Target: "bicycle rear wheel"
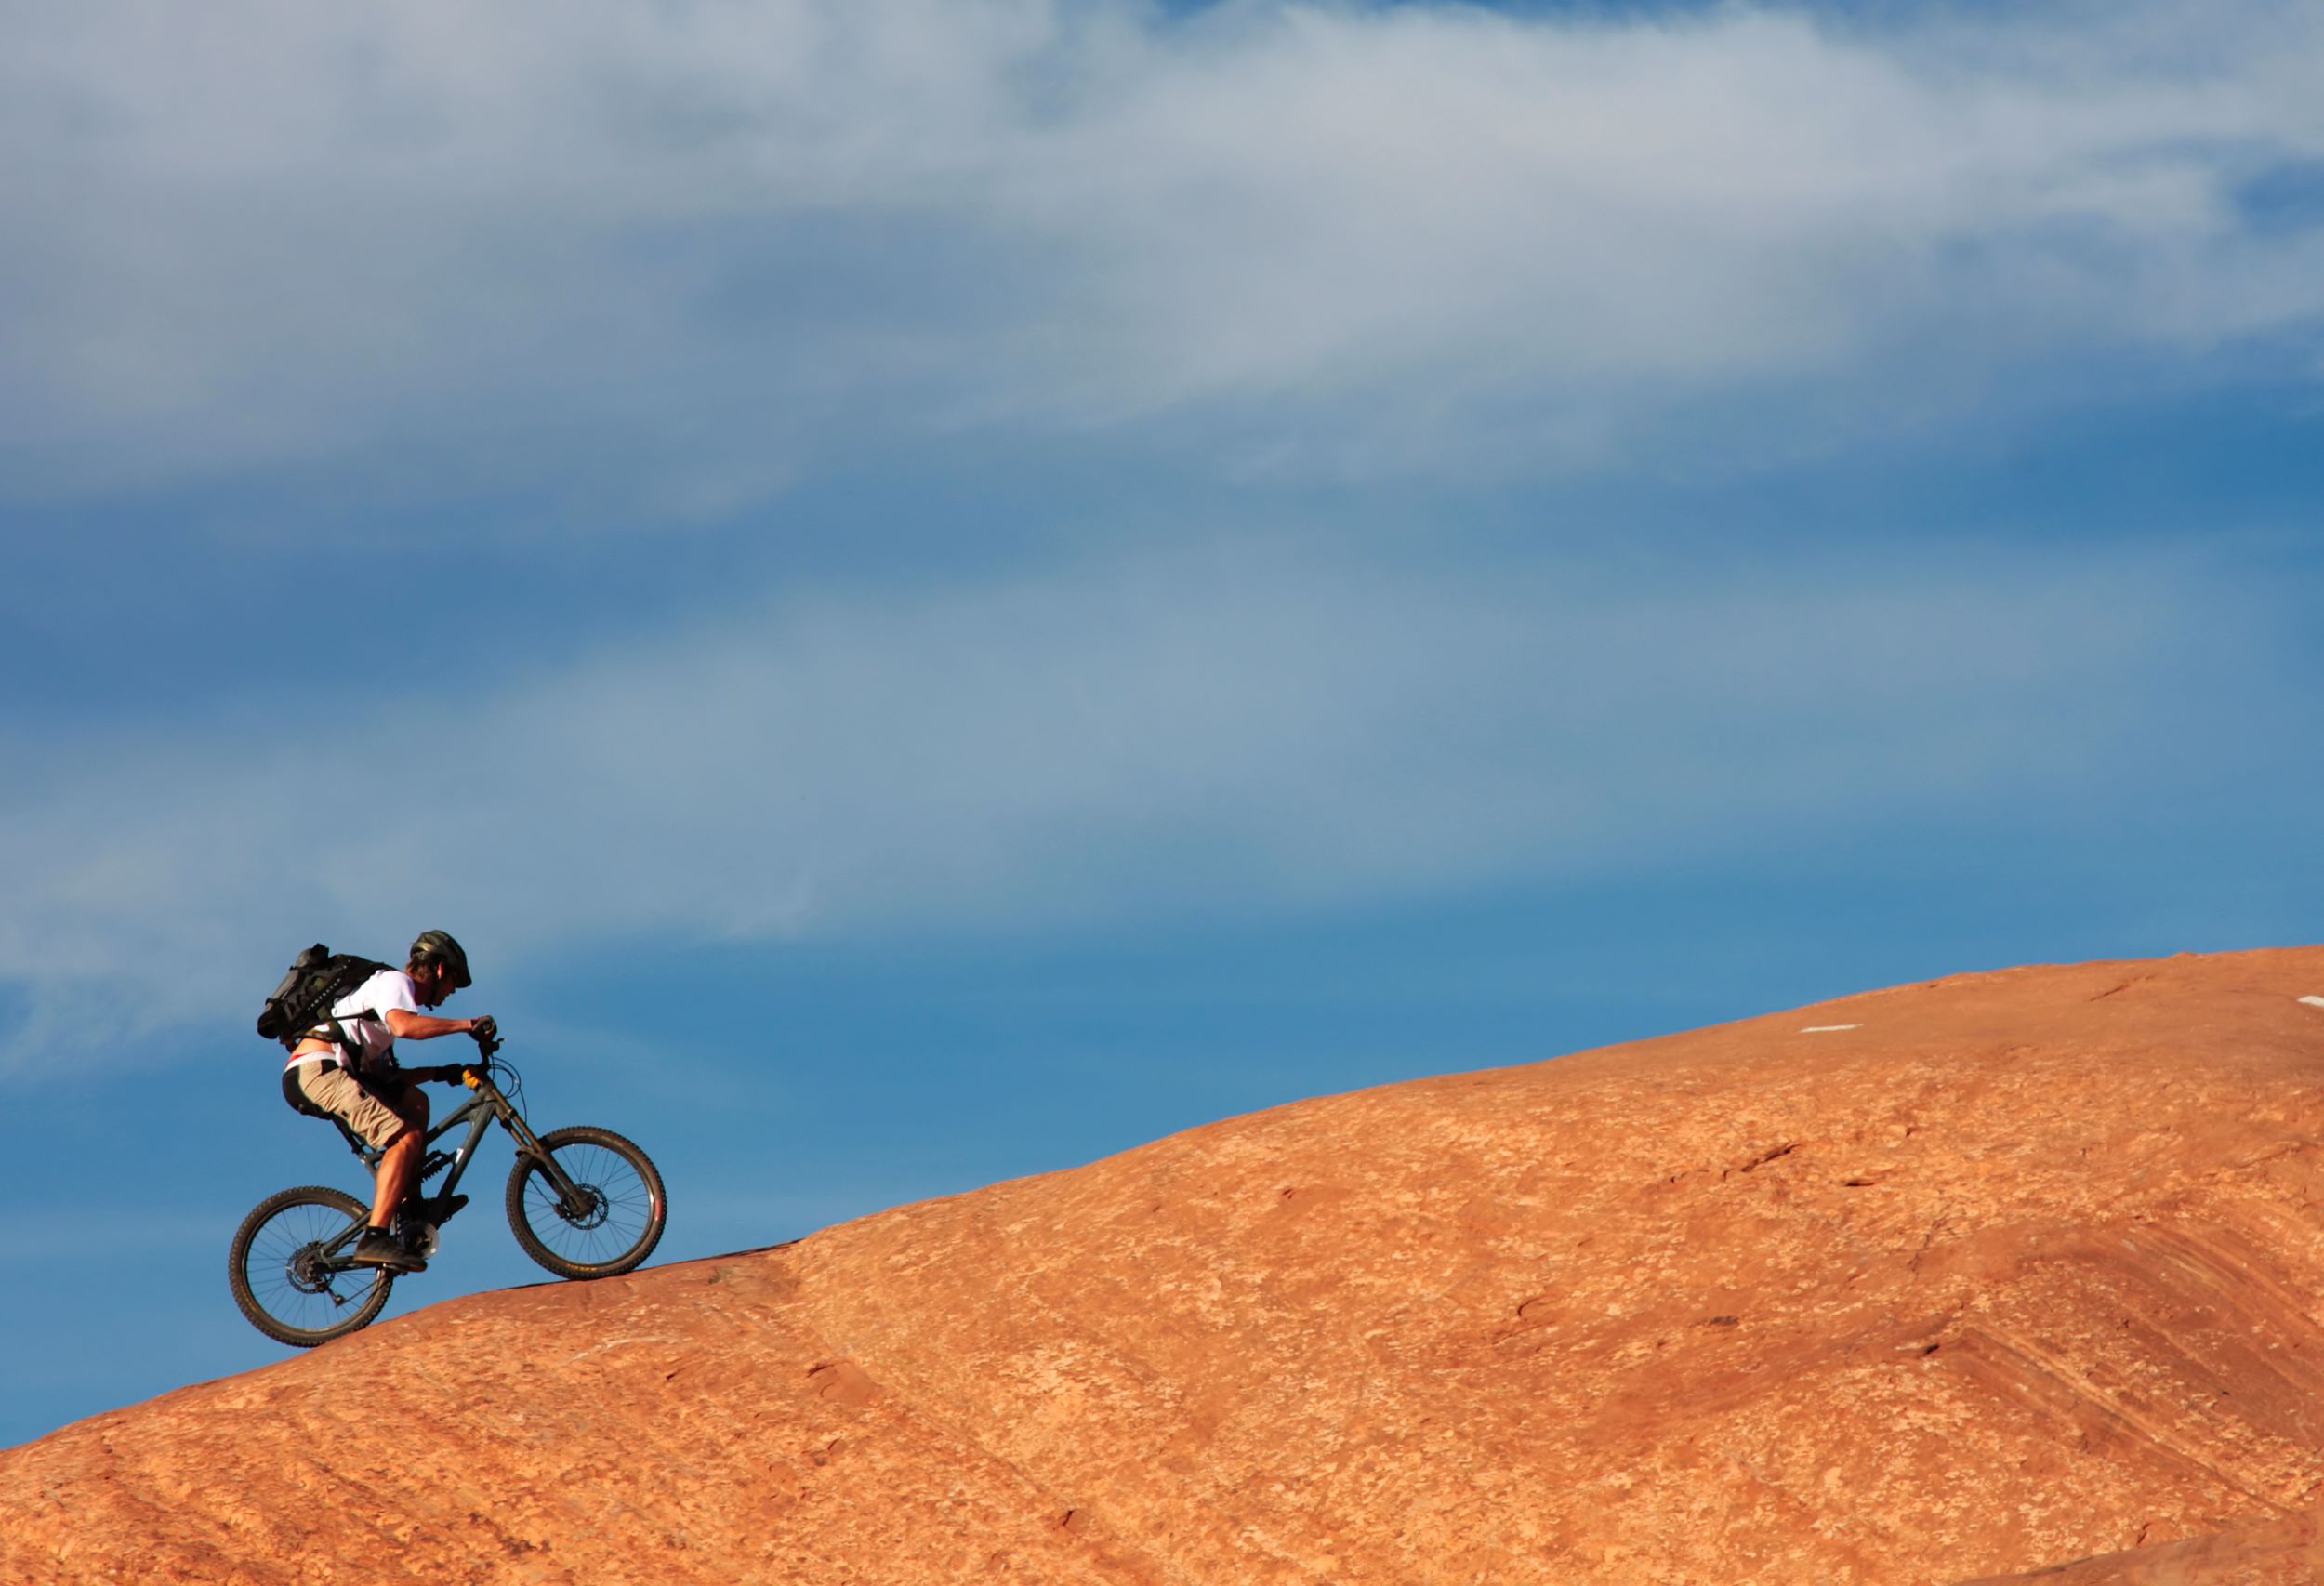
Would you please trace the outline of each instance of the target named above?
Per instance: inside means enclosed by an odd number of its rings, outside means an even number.
[[[390,1298],[394,1276],[383,1268],[354,1265],[347,1260],[367,1220],[366,1207],[346,1193],[319,1185],[283,1190],[255,1208],[237,1231],[230,1251],[229,1282],[239,1308],[249,1321],[271,1339],[297,1347],[310,1347],[362,1328],[376,1317]]]
[[[569,1200],[537,1157],[521,1156],[507,1183],[506,1210],[514,1235],[528,1256],[548,1270],[565,1278],[585,1279],[614,1275],[630,1271],[645,1260],[660,1238],[667,1218],[666,1194],[659,1173],[640,1147],[612,1130],[585,1126],[557,1130],[540,1137],[540,1143],[578,1193]]]

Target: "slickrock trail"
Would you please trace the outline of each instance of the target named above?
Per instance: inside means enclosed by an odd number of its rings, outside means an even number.
[[[2324,948],[1961,976],[1522,1068],[1408,1083],[1228,1120],[1081,1169],[878,1215],[775,1250],[454,1301],[255,1373],[191,1388],[0,1454],[0,1580],[14,1582],[603,1582],[1517,1583],[1947,1582],[2021,1575],[2070,1585],[2312,1579],[2324,1469]]]

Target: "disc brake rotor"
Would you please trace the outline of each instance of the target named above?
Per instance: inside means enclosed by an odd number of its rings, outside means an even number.
[[[602,1226],[610,1213],[607,1198],[597,1186],[587,1184],[575,1184],[576,1188],[588,1202],[585,1211],[577,1215],[569,1209],[560,1205],[560,1216],[570,1225],[577,1229],[588,1230]]]

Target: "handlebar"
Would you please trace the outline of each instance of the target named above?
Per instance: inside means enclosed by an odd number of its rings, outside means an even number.
[[[408,1077],[424,1081],[445,1083],[460,1083],[473,1076],[489,1073],[495,1065],[493,1060],[503,1046],[494,1021],[486,1018],[477,1022],[477,1026],[468,1033],[475,1039],[478,1050],[474,1057],[459,1062],[429,1067],[403,1070]]]
[[[489,1074],[495,1065],[492,1061],[493,1056],[499,1049],[500,1043],[496,1041],[488,1047],[481,1047],[478,1056],[460,1062],[429,1067],[404,1071],[407,1077],[425,1081],[456,1084],[462,1082],[469,1076]]]

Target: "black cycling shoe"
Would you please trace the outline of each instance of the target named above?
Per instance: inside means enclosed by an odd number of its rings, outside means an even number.
[[[382,1267],[396,1272],[413,1272],[425,1270],[426,1262],[411,1252],[402,1240],[387,1229],[367,1227],[348,1257],[351,1263]]]

